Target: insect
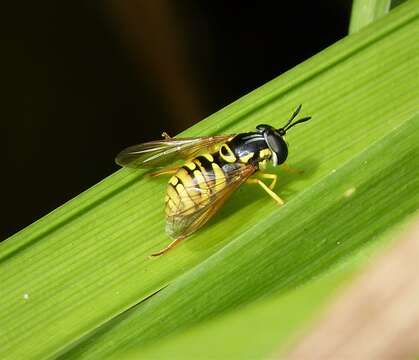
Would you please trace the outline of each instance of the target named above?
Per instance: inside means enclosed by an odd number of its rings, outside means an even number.
[[[300,104],[286,124],[278,129],[266,124],[257,125],[255,132],[240,133],[233,135],[181,138],[172,138],[165,133],[162,134],[163,139],[132,146],[125,149],[118,154],[115,160],[118,165],[134,168],[161,168],[150,175],[155,176],[167,174],[172,175],[168,183],[165,199],[166,227],[166,232],[174,241],[151,256],[158,256],[163,254],[174,247],[181,241],[203,226],[220,208],[234,191],[243,183],[257,184],[263,188],[279,205],[283,205],[283,200],[273,191],[278,175],[264,172],[269,161],[276,166],[284,163],[288,155],[288,147],[285,141],[284,137],[289,129],[298,124],[308,121],[312,117],[305,117],[293,122],[301,110]],[[260,178],[270,180],[270,186],[266,185]],[[183,160],[183,164],[172,166],[177,160]],[[260,174],[259,178],[251,177],[256,173]]]

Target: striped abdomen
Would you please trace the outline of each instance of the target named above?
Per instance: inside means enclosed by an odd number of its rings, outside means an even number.
[[[192,213],[208,204],[211,195],[225,188],[228,184],[228,180],[227,171],[235,169],[234,165],[230,164],[226,167],[210,154],[204,154],[183,165],[169,181],[165,200],[166,204],[165,212],[167,216],[174,216],[180,213],[187,215]]]

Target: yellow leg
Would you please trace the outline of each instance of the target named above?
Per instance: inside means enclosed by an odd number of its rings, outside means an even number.
[[[161,255],[165,253],[176,246],[176,245],[180,243],[180,241],[184,239],[184,237],[180,237],[174,240],[168,245],[164,248],[157,252],[150,255],[152,257],[156,257]]]
[[[165,132],[164,133],[163,131],[162,136],[165,140],[168,140],[172,138]]]
[[[250,184],[257,184],[261,186],[278,204],[282,206],[284,203],[284,201],[274,192],[264,183],[259,179],[251,178],[252,179],[248,179],[246,182]]]
[[[259,176],[263,178],[271,179],[272,181],[270,185],[269,186],[270,189],[273,190],[277,182],[277,180],[278,176],[276,174],[266,173],[260,173]]]
[[[303,170],[297,169],[291,167],[287,164],[282,164],[281,167],[284,171],[294,174],[303,174],[304,172]]]

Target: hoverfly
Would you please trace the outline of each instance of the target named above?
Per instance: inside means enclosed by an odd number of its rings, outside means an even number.
[[[181,241],[203,226],[220,208],[231,194],[243,183],[257,184],[263,188],[279,205],[283,205],[283,201],[273,190],[277,180],[277,174],[263,173],[269,160],[275,166],[283,164],[287,158],[288,150],[284,137],[289,129],[298,124],[308,121],[312,117],[305,117],[293,122],[301,109],[300,104],[286,124],[278,129],[266,124],[257,125],[256,131],[231,135],[210,136],[206,137],[172,138],[165,133],[162,134],[163,139],[132,146],[125,149],[118,154],[115,160],[118,165],[133,168],[163,168],[150,175],[155,176],[166,174],[172,175],[168,183],[165,199],[166,227],[166,232],[173,240],[170,244],[151,256],[160,256],[174,247]],[[260,177],[271,180],[271,185],[266,185],[261,179],[250,177],[260,170]],[[184,160],[183,164],[176,167],[167,167],[178,160]]]

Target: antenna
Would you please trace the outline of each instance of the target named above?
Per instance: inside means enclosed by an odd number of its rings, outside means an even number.
[[[293,123],[292,122],[299,113],[302,107],[302,104],[300,104],[294,112],[291,117],[286,124],[286,125],[278,130],[281,135],[285,135],[286,131],[296,125],[307,121],[311,119],[311,117],[305,117],[300,119]]]
[[[283,128],[283,129],[287,128],[287,127],[292,121],[299,113],[302,107],[302,104],[300,104],[294,112],[291,117]]]
[[[311,119],[311,116],[307,117],[305,117],[301,119],[297,120],[297,121],[290,125],[286,128],[284,128],[285,131],[289,130],[292,127],[300,123],[306,122],[307,121]]]

